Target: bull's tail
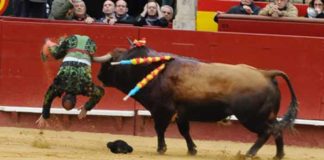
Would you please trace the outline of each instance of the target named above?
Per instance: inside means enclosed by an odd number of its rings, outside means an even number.
[[[284,115],[282,119],[279,123],[279,128],[281,128],[292,127],[297,116],[298,110],[298,101],[291,83],[286,73],[285,73],[281,71],[275,70],[270,70],[272,71],[267,71],[267,73],[266,74],[272,78],[274,78],[277,76],[279,76],[283,78],[286,82],[290,91],[291,97],[291,101],[289,106],[288,109],[287,113]]]

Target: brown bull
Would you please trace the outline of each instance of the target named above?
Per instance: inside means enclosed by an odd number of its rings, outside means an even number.
[[[133,97],[137,101],[143,105],[150,112],[155,123],[155,128],[158,138],[158,152],[163,154],[166,150],[164,134],[172,118],[176,116],[176,123],[181,134],[187,142],[188,150],[189,154],[196,154],[196,147],[189,133],[189,121],[197,121],[212,122],[219,121],[231,115],[235,115],[242,124],[248,129],[258,135],[258,138],[253,146],[249,150],[246,155],[251,156],[256,155],[257,151],[261,148],[271,135],[274,136],[277,149],[276,158],[280,159],[284,156],[282,130],[286,127],[292,125],[297,115],[297,99],[287,75],[281,71],[273,70],[262,70],[246,65],[233,65],[217,63],[205,63],[189,58],[172,55],[174,59],[166,63],[166,67],[156,78],[151,81]],[[140,57],[171,55],[166,53],[159,53],[144,46],[133,48],[129,50],[115,50],[110,61],[102,65],[98,78],[102,81],[105,86],[111,86],[116,88],[127,94],[137,83],[161,63],[146,64],[133,66],[111,66],[109,62],[116,62],[133,58]],[[275,77],[281,76],[286,82],[289,88],[291,95],[291,102],[288,111],[281,121],[276,120],[280,105],[280,94]]]

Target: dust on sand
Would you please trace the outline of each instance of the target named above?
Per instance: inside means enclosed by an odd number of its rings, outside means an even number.
[[[4,127],[0,127],[0,160],[15,160],[19,159],[24,160],[113,160],[147,160],[151,159],[158,160],[180,160],[184,159],[195,160],[239,160],[244,159],[243,155],[252,144],[248,143],[241,143],[226,141],[214,141],[196,140],[195,142],[199,153],[195,156],[187,155],[187,151],[185,141],[181,139],[166,138],[168,149],[164,155],[159,155],[156,151],[156,137],[143,137],[124,135],[114,135],[106,133],[73,132],[67,131],[56,131],[20,128]],[[290,146],[286,146],[285,151],[286,153],[285,160],[324,160],[324,148],[306,148]],[[132,154],[112,154],[106,147],[106,142],[115,140],[118,139],[123,139],[135,149]],[[272,159],[275,153],[275,146],[271,145],[265,145],[254,159],[259,160],[265,160]]]

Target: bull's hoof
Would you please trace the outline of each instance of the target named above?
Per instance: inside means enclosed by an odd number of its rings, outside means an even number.
[[[194,148],[190,150],[188,150],[188,154],[193,156],[197,154],[197,150]]]
[[[246,154],[244,159],[247,160],[253,160],[254,155],[250,154]]]
[[[164,147],[159,147],[157,150],[158,153],[162,155],[163,154],[166,152],[167,148],[166,146],[162,146]]]
[[[279,160],[283,159],[283,158],[285,154],[283,153],[281,154],[277,154],[274,158],[273,156],[273,160]]]

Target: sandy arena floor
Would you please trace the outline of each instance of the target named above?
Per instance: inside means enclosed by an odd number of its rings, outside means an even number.
[[[156,137],[143,137],[97,133],[78,132],[56,131],[45,130],[42,132],[36,129],[0,127],[0,160],[14,160],[18,159],[25,160],[113,160],[181,160],[185,159],[196,160],[239,160],[243,159],[241,153],[245,153],[246,151],[251,145],[246,143],[237,143],[226,141],[195,141],[198,148],[198,154],[195,156],[188,156],[185,141],[182,139],[175,139],[167,138],[166,141],[168,149],[165,155],[160,155],[156,153]],[[289,146],[286,149],[286,155],[285,160],[324,160],[324,149],[312,148],[305,148]],[[134,152],[130,154],[114,154],[107,150],[106,145],[107,142],[116,140],[117,139],[122,139],[126,141],[134,148]],[[265,145],[259,152],[257,157],[252,159],[261,160],[267,160],[273,158],[275,151],[275,147],[272,145]]]

